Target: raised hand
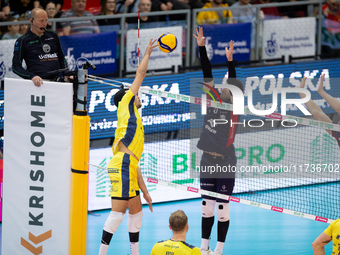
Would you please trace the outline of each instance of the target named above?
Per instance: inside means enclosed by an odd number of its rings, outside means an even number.
[[[150,39],[149,43],[146,49],[145,54],[151,55],[153,49],[159,45],[156,44],[155,46],[154,44],[157,40],[158,39],[152,40],[154,39]]]
[[[305,86],[305,82],[307,78],[307,77],[304,76],[301,81],[300,84],[300,88],[304,88]]]
[[[229,62],[233,61],[233,56],[234,42],[235,41],[231,40],[229,46],[229,50],[228,47],[225,47],[226,56]]]
[[[203,28],[199,26],[199,27],[200,28],[196,29],[197,37],[194,33],[193,36],[196,38],[198,46],[205,46],[205,38],[203,34]]]
[[[320,76],[320,79],[321,77],[319,86],[317,90],[318,93],[322,93],[324,91],[323,87],[323,83],[325,78],[325,73]]]

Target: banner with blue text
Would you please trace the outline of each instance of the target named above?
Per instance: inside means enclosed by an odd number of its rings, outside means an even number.
[[[208,57],[212,64],[217,64],[226,63],[225,47],[229,47],[229,44],[232,39],[235,43],[234,44],[234,52],[233,56],[234,60],[241,61],[250,61],[251,39],[251,35],[252,23],[243,23],[241,24],[228,24],[210,25],[206,25],[202,26],[204,30],[205,39],[205,43],[207,51]]]
[[[107,74],[112,73],[116,70],[117,66],[116,61],[116,32],[104,32],[106,33],[94,34],[83,34],[67,36],[61,36],[60,39],[63,50],[70,70],[77,70],[76,65],[78,65],[78,68],[88,60],[98,68],[95,71],[90,69],[89,74],[99,75],[100,74]]]

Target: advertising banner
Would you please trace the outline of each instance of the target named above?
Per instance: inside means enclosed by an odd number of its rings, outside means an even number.
[[[69,245],[70,185],[71,171],[72,111],[72,83],[62,83],[46,82],[40,87],[35,87],[30,80],[24,80],[5,78],[5,110],[6,120],[5,124],[4,165],[2,248],[2,255],[20,254],[68,254]]]
[[[154,49],[149,61],[148,68],[149,70],[153,70],[169,68],[173,66],[177,66],[182,65],[182,32],[183,30],[181,26],[176,26],[172,27],[157,28],[147,29],[140,29],[139,50],[139,62],[143,58],[146,48],[151,38],[158,39],[161,34],[166,33],[171,33],[176,36],[177,40],[177,47],[173,52],[169,53],[164,53],[157,47]],[[135,71],[138,66],[138,30],[129,30],[127,33],[126,58],[126,70],[129,72]]]
[[[111,204],[110,191],[111,187],[110,180],[108,174],[107,169],[109,162],[112,157],[112,147],[108,148],[94,149],[90,151],[90,157],[89,186],[89,192],[88,209],[89,211],[94,210],[108,209],[111,208]],[[154,203],[170,201],[175,201],[183,199],[197,198],[201,195],[190,192],[185,192],[168,187],[151,183],[145,182],[153,202]],[[146,166],[147,159],[145,158],[151,156],[144,152],[141,159],[141,170],[144,175],[149,170]],[[141,193],[142,203],[146,205],[146,201],[143,198],[143,196]],[[145,148],[150,148],[150,144],[145,144]],[[167,195],[171,192],[171,197]]]
[[[116,56],[116,32],[104,32],[106,33],[92,34],[80,34],[60,37],[61,44],[70,70],[77,70],[76,65],[80,68],[82,64],[84,64],[87,59],[98,68],[95,71],[89,68],[89,74],[97,75],[102,74],[106,74],[113,73],[117,69]]]
[[[203,25],[205,39],[205,43],[209,60],[213,64],[219,64],[226,63],[225,47],[229,47],[230,40],[234,40],[234,47],[233,56],[234,60],[241,61],[250,61],[251,45],[251,39],[252,23],[243,23],[241,24],[229,24],[207,25]]]
[[[14,74],[12,70],[12,61],[14,49],[14,45],[16,40],[0,40],[0,80],[4,80],[5,76],[7,78],[16,78],[21,79],[18,75]]]
[[[307,76],[312,78],[306,81],[306,87],[311,93],[311,97],[320,107],[327,114],[336,112],[320,96],[317,91],[320,81],[320,77],[321,73],[325,73],[324,90],[340,101],[340,88],[337,84],[340,71],[337,67],[340,65],[340,60],[326,60],[324,61],[303,62],[289,65],[266,66],[268,67],[240,68],[236,68],[237,76],[244,85],[245,107],[247,104],[247,95],[248,91],[252,90],[253,104],[256,109],[268,109],[272,106],[273,98],[272,93],[274,88],[293,87],[299,86],[302,77]],[[191,104],[179,101],[177,98],[162,98],[155,94],[151,95],[143,94],[141,98],[142,102],[142,117],[144,125],[145,133],[157,132],[157,130],[168,131],[172,131],[190,127],[190,120],[197,118],[198,116],[191,112]],[[89,82],[88,97],[89,104],[88,109],[91,120],[91,139],[113,137],[117,123],[116,112],[116,107],[113,102],[113,98],[118,89],[98,83]],[[191,73],[158,76],[145,78],[142,85],[151,88],[186,95],[192,95],[195,90],[198,94],[194,96],[201,97],[202,92],[201,85],[197,81],[203,81],[202,76],[202,72],[189,72]],[[296,105],[287,104],[287,115],[303,116],[303,113],[298,109]],[[213,70],[213,76],[216,84],[220,83],[226,72],[226,68],[225,69]],[[299,98],[298,93],[287,93],[288,98],[294,97]],[[278,112],[280,112],[281,94],[278,94]],[[132,79],[119,79],[123,82],[132,82]]]
[[[279,58],[284,55],[287,61],[290,55],[294,57],[305,56],[310,56],[315,55],[315,23],[315,17],[309,17],[305,18],[284,19],[266,20],[263,21],[262,58],[265,59]]]

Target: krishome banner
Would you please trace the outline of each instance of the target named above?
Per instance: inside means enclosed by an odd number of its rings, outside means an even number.
[[[5,114],[6,118],[5,129],[4,173],[3,222],[2,255],[19,254],[68,254],[69,245],[70,186],[72,119],[72,84],[64,83],[45,82],[41,87],[35,87],[32,82],[33,81],[5,78]]]

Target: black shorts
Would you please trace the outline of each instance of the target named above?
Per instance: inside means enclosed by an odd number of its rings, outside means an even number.
[[[200,165],[200,185],[201,189],[226,195],[232,195],[235,183],[236,163],[237,161],[235,156],[233,155],[230,157],[214,157],[207,153],[203,153]],[[202,198],[214,200],[218,202],[224,202],[228,203],[229,201],[218,198],[202,195]],[[211,171],[212,168],[216,170],[212,173],[208,171],[209,167]]]
[[[111,199],[120,200],[126,200],[127,201],[135,197],[139,196],[140,192],[138,191],[136,191],[136,195],[132,197],[111,197]]]

